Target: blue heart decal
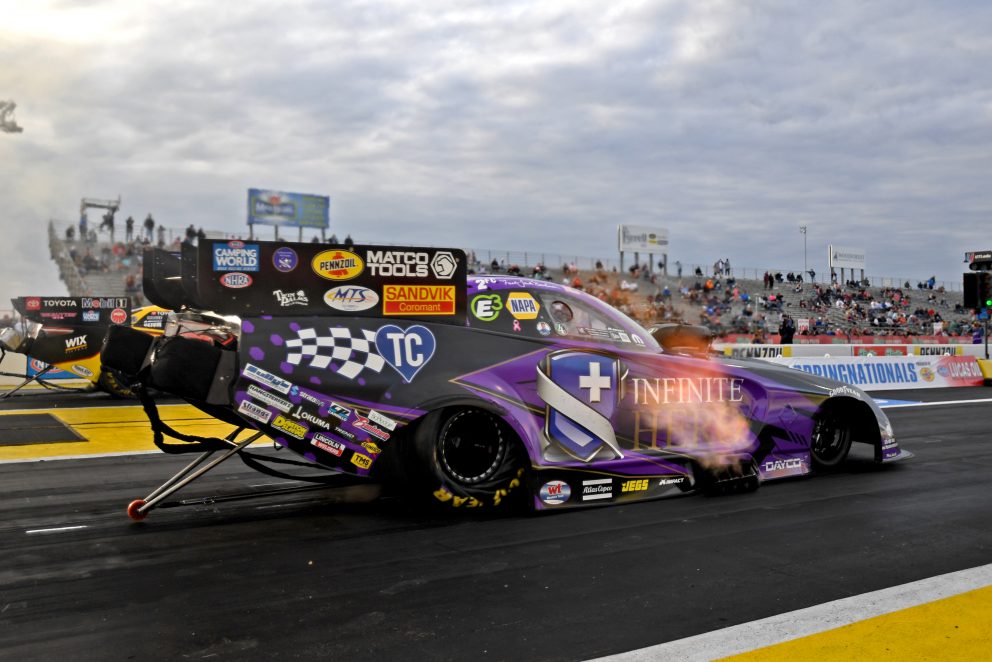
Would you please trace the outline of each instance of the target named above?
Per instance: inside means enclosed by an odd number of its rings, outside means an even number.
[[[376,332],[375,343],[377,351],[384,360],[403,377],[405,382],[410,383],[433,356],[436,349],[436,340],[430,330],[420,325],[415,325],[404,330],[397,326],[391,324],[380,327]]]

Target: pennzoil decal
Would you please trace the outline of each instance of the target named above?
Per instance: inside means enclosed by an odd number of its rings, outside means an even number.
[[[334,249],[318,253],[311,261],[311,267],[315,274],[328,280],[339,281],[350,280],[360,275],[364,270],[365,264],[361,257],[351,251]]]

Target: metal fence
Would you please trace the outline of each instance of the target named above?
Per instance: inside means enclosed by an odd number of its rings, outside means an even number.
[[[466,252],[474,256],[478,265],[488,268],[494,260],[504,269],[514,265],[524,269],[540,265],[556,270],[566,264],[573,265],[581,270],[592,270],[599,261],[606,270],[620,269],[620,259],[605,257],[594,257],[571,254],[531,251],[516,251],[488,248],[465,248]],[[904,287],[908,281],[910,289],[916,289],[917,284],[927,280],[917,277],[865,276],[872,287]],[[797,274],[802,273],[795,270],[771,268],[739,267],[733,266],[730,274],[739,279],[762,280],[764,272],[787,274],[790,270]],[[682,263],[682,278],[693,278],[697,267],[705,277],[713,274],[713,264]],[[170,246],[186,237],[186,228],[165,227],[163,239],[166,246]],[[657,259],[659,255],[655,255],[655,264],[648,265],[650,271],[658,271],[673,277],[677,276],[677,260],[670,258],[665,268],[659,269]],[[215,239],[245,239],[248,235],[247,231],[237,233],[205,230],[207,237]],[[960,292],[963,288],[963,281],[936,281],[934,289],[942,287],[949,292]],[[380,245],[406,245],[393,242],[383,242],[380,238],[353,237],[355,243],[370,243]],[[61,237],[67,228],[76,224],[65,221],[54,220],[49,223]],[[115,230],[115,239],[122,242],[125,238],[123,222],[118,219]],[[817,274],[811,282],[804,272],[803,277],[808,282],[829,283],[829,274]],[[139,239],[144,236],[143,220],[136,219],[134,234]],[[109,233],[97,230],[99,241],[109,240]],[[157,246],[159,234],[157,225],[151,243]],[[629,260],[625,259],[624,268],[630,268],[634,263],[632,253]],[[91,224],[90,229],[98,229],[98,224]],[[424,246],[439,247],[432,243]],[[268,238],[255,236],[262,241]],[[648,263],[642,258],[641,265]]]

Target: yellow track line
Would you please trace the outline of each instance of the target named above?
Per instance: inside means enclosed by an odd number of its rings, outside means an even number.
[[[990,586],[850,624],[836,629],[722,659],[737,662],[772,662],[806,660],[846,662],[852,660],[894,661],[911,660],[953,660],[972,661],[992,659],[992,586]]]

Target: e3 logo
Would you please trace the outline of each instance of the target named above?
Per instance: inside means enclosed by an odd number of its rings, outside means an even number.
[[[500,312],[503,308],[502,300],[498,294],[478,295],[472,299],[471,308],[473,315],[481,321],[490,322],[497,319]]]

